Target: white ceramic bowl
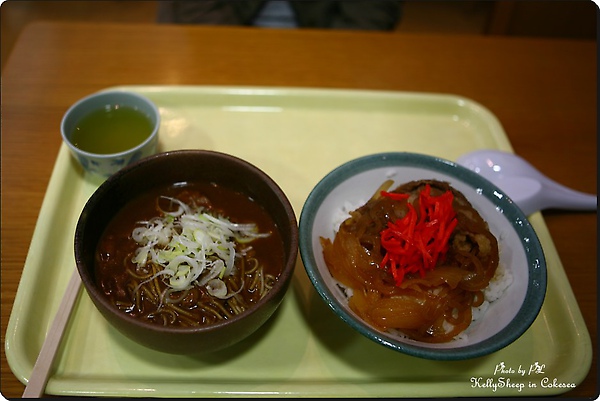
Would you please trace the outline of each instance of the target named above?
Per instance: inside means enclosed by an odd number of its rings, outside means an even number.
[[[526,331],[536,318],[544,300],[546,288],[546,267],[544,255],[536,233],[523,213],[503,192],[481,176],[450,161],[425,155],[409,153],[384,153],[366,156],[347,162],[326,175],[316,186],[307,198],[300,217],[300,252],[307,273],[317,291],[330,308],[346,323],[366,337],[387,347],[411,355],[428,359],[457,360],[473,358],[492,353],[512,343]],[[513,275],[513,281],[501,298],[491,304],[483,316],[473,322],[464,333],[464,337],[447,343],[433,344],[416,341],[378,330],[367,324],[350,309],[346,298],[332,277],[325,263],[319,238],[324,237],[333,239],[344,207],[351,206],[350,211],[365,203],[386,179],[393,179],[396,186],[413,180],[434,179],[445,181],[463,194],[487,222],[491,231],[499,241],[500,263]]]

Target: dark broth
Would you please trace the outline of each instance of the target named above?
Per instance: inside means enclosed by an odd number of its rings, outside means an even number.
[[[280,275],[284,264],[283,241],[273,220],[263,208],[246,195],[212,183],[194,183],[181,186],[173,186],[157,188],[140,196],[129,203],[113,217],[102,236],[97,247],[95,269],[97,283],[109,300],[121,310],[133,317],[164,325],[177,326],[194,326],[211,324],[223,319],[228,319],[240,312],[240,304],[243,311],[262,298],[246,284],[236,297],[224,300],[218,299],[208,294],[205,288],[196,286],[186,294],[174,293],[169,296],[178,301],[170,304],[168,313],[159,308],[156,300],[149,296],[149,292],[160,293],[168,287],[160,278],[150,283],[150,291],[139,291],[137,302],[134,289],[143,279],[135,276],[136,266],[130,259],[139,245],[130,237],[138,222],[150,219],[161,214],[157,210],[157,200],[161,195],[176,198],[186,203],[206,204],[210,203],[211,214],[221,214],[234,223],[254,223],[260,233],[271,233],[268,237],[258,238],[249,243],[252,249],[250,253],[263,268],[263,278],[273,281]],[[230,276],[231,280],[241,280],[240,274],[249,268],[240,265],[241,261],[236,260],[236,269],[238,274]],[[249,280],[248,274],[242,279]]]
[[[108,106],[91,112],[80,119],[71,134],[71,140],[74,145],[84,151],[99,154],[106,154],[119,153],[135,147],[145,141],[152,132],[152,124],[149,118],[140,111],[130,107],[122,107]]]

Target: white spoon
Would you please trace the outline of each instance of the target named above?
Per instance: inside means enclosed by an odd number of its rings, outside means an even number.
[[[465,154],[458,159],[457,163],[478,173],[493,183],[502,190],[520,207],[524,214],[529,215],[537,211],[550,208],[587,211],[597,210],[597,195],[588,194],[570,189],[548,178],[529,163],[518,156],[507,152],[485,149]]]

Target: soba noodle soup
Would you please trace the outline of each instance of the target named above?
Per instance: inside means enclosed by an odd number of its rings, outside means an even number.
[[[144,194],[126,205],[109,223],[97,247],[95,266],[96,279],[107,298],[123,312],[133,317],[161,325],[186,327],[208,325],[241,314],[264,296],[279,278],[284,261],[283,242],[275,224],[265,210],[246,195],[212,183],[187,183],[181,185],[159,188]]]
[[[478,308],[484,301],[484,291],[495,274],[499,259],[498,242],[489,230],[488,225],[462,194],[447,183],[435,180],[425,180],[406,183],[389,192],[392,182],[386,181],[366,204],[351,212],[349,217],[340,226],[333,240],[321,238],[325,261],[332,275],[347,291],[350,308],[366,322],[383,331],[399,332],[412,339],[425,342],[448,342],[465,330],[472,322],[472,308]]]

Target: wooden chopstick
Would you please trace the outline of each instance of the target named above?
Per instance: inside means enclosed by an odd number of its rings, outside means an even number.
[[[42,396],[59,346],[74,305],[81,288],[81,280],[76,268],[73,273],[63,296],[61,303],[51,326],[43,344],[23,394],[23,398],[38,398]]]

